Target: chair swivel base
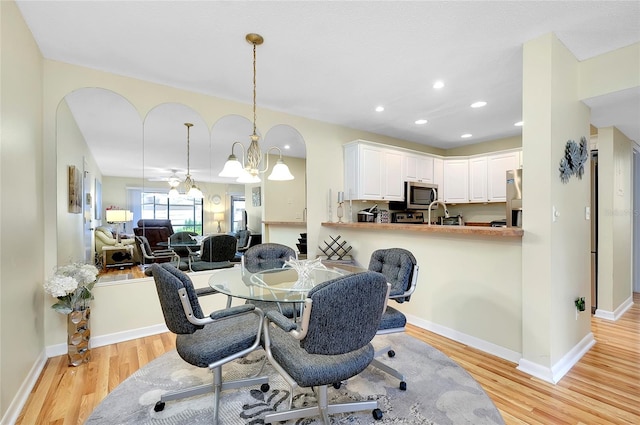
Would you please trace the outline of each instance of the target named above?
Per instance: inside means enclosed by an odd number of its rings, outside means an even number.
[[[158,412],[164,410],[166,401],[168,401],[191,397],[208,393],[213,392],[217,402],[220,392],[231,389],[236,389],[249,386],[260,385],[260,390],[263,392],[268,392],[270,388],[268,381],[269,381],[268,377],[252,377],[254,378],[249,378],[225,382],[220,385],[220,390],[216,392],[215,384],[206,384],[182,390],[162,394],[159,401],[154,405],[154,411]]]
[[[370,365],[400,380],[399,389],[406,392],[407,386],[404,375],[397,370],[381,362],[378,358],[386,352],[389,357],[391,358],[395,357],[395,352],[390,347],[386,347],[382,349],[375,352],[373,360]]]
[[[327,385],[318,387],[318,405],[310,407],[289,410],[281,412],[272,413],[265,415],[264,420],[265,425],[288,420],[293,419],[312,417],[320,415],[324,424],[329,425],[331,422],[329,415],[340,413],[352,412],[372,409],[372,415],[375,420],[380,420],[383,416],[382,412],[378,407],[378,402],[374,400],[333,404],[328,404],[327,391]]]

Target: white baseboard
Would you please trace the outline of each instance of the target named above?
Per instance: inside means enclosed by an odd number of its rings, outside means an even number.
[[[17,420],[23,408],[27,401],[30,394],[46,364],[47,358],[43,350],[36,360],[9,406],[6,412],[0,420],[0,425],[13,425]]]
[[[0,425],[13,425],[17,420],[21,412],[45,365],[48,358],[66,354],[68,349],[66,344],[58,344],[51,346],[47,346],[35,362],[4,415],[0,420]],[[91,338],[91,348],[95,348],[103,346],[166,332],[168,332],[167,326],[163,323],[133,330],[104,335]]]
[[[518,363],[522,356],[520,353],[478,338],[419,318],[411,315],[407,315],[408,322],[414,325],[461,343],[483,351],[514,363]]]
[[[594,316],[595,317],[603,319],[612,321],[616,321],[628,310],[632,307],[633,303],[633,295],[627,299],[617,308],[613,312],[600,309],[596,309]]]
[[[523,372],[550,383],[555,384],[560,381],[563,376],[591,349],[596,342],[592,333],[590,332],[564,356],[561,360],[551,367],[547,367],[525,359],[520,360],[517,369]]]
[[[153,325],[148,327],[135,329],[111,334],[94,337],[91,337],[90,344],[91,349],[107,345],[144,337],[169,331],[164,323],[163,324]],[[64,343],[46,347],[46,353],[47,357],[53,357],[66,354],[67,352],[67,344]]]

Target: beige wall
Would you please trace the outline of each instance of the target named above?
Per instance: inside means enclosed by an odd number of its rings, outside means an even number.
[[[30,370],[39,362],[43,362],[44,332],[44,309],[49,307],[49,303],[43,303],[42,277],[44,273],[42,250],[44,242],[42,133],[43,59],[14,2],[1,1],[0,6],[0,49],[1,53],[0,72],[0,299],[0,418],[19,409],[14,399]]]
[[[574,302],[575,297],[589,297],[590,263],[589,222],[585,220],[584,209],[590,202],[590,178],[588,167],[582,180],[574,177],[565,185],[559,179],[558,164],[563,155],[567,140],[579,141],[581,136],[589,136],[589,110],[578,98],[578,62],[553,34],[548,34],[524,44],[523,107],[523,168],[531,178],[523,180],[523,210],[527,212],[523,227],[525,232],[522,243],[523,331],[523,359],[519,365],[529,371],[537,370],[539,375],[549,380],[555,380],[556,369],[566,354],[590,334],[590,315],[583,314],[576,318]],[[556,220],[551,217],[554,208],[559,214]]]
[[[598,312],[613,312],[621,305],[632,297],[632,231],[631,233],[633,215],[632,192],[632,174],[630,166],[633,162],[632,143],[627,137],[614,127],[599,128],[598,137],[598,193]]]

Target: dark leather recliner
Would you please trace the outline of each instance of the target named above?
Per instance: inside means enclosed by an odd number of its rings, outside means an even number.
[[[137,223],[138,227],[134,228],[134,234],[137,236],[146,236],[152,251],[167,249],[167,246],[161,246],[157,244],[161,242],[167,243],[170,236],[174,234],[174,231],[170,220],[166,219],[140,219]]]

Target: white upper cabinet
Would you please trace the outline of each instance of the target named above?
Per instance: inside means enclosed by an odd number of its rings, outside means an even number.
[[[487,155],[487,164],[488,202],[506,202],[506,171],[509,170],[521,168],[521,156],[520,151],[514,151],[510,152],[504,152]]]
[[[402,152],[376,144],[361,141],[357,141],[344,145],[344,159],[345,193],[347,197],[351,196],[355,200],[369,200],[400,201],[404,199],[403,180],[403,156]]]
[[[475,156],[470,158],[469,159],[469,202],[487,202],[488,197],[487,194],[487,156]]]
[[[429,183],[433,183],[434,179],[434,158],[431,156],[415,154],[404,154],[404,181],[413,181]]]
[[[444,168],[443,172],[444,178],[443,186],[444,196],[444,202],[449,203],[468,203],[469,201],[468,189],[469,185],[469,163],[468,159],[454,159],[444,158]]]
[[[444,160],[441,158],[434,158],[434,166],[433,170],[434,178],[434,182],[438,187],[438,200],[444,201]]]

